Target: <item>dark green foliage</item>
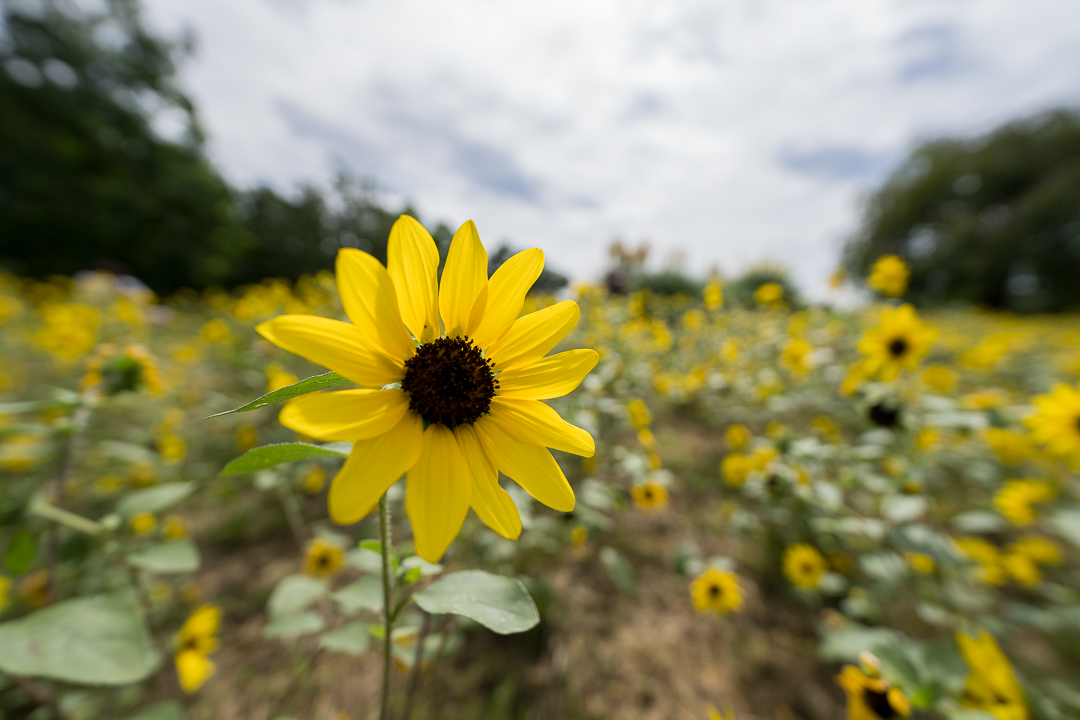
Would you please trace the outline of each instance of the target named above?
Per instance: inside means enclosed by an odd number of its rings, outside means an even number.
[[[45,2],[34,12],[3,4],[2,59],[6,71],[0,72],[0,256],[10,270],[33,275],[75,272],[95,266],[133,273],[161,292],[185,284],[202,285],[226,281],[230,267],[246,249],[239,226],[231,216],[232,198],[228,187],[203,156],[200,133],[189,100],[175,87],[175,47],[145,33],[133,0],[110,0],[103,14],[94,16],[67,4]],[[186,140],[178,143],[159,139],[150,126],[151,111],[168,111],[183,119],[188,128]],[[108,42],[95,40],[95,35],[112,37]]]
[[[549,268],[545,267],[531,288],[529,292],[542,293],[556,293],[568,284],[568,279],[563,275]],[[495,272],[505,261],[518,252],[506,244],[502,244],[489,257],[488,268],[489,276]],[[445,259],[445,251],[440,244],[440,251]]]
[[[682,293],[694,298],[700,297],[704,287],[704,283],[698,279],[688,276],[677,270],[671,269],[653,273],[642,273],[633,279],[633,290],[648,290],[657,295],[674,295]]]
[[[919,146],[866,205],[861,228],[845,249],[844,263],[853,276],[864,277],[878,256],[891,253],[902,256],[913,268],[907,298],[919,304],[970,303],[1022,312],[1046,312],[1080,308],[1080,188],[1080,113],[1060,110],[1013,122],[974,140],[939,140]]]
[[[785,304],[792,309],[799,309],[804,306],[804,302],[787,269],[779,265],[763,264],[749,269],[741,275],[725,285],[724,290],[725,300],[735,305],[749,308],[758,307],[753,294],[761,286],[768,283],[775,283],[783,287],[783,299]]]

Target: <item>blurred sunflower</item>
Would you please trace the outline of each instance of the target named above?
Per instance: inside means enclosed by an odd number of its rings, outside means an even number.
[[[884,255],[877,260],[871,270],[868,280],[868,285],[885,297],[894,298],[902,296],[907,289],[910,273],[910,269],[905,261],[896,255]]]
[[[736,573],[710,569],[696,578],[691,585],[691,598],[695,608],[700,612],[714,612],[719,615],[723,615],[741,610],[744,602],[741,589],[738,584]]]
[[[1023,691],[1014,674],[1011,665],[993,637],[981,629],[976,636],[958,633],[956,637],[961,655],[971,670],[961,702],[965,707],[986,711],[1000,720],[1027,720],[1030,716],[1024,698]]]
[[[487,525],[506,538],[517,539],[522,526],[514,500],[497,484],[500,469],[540,502],[564,513],[575,508],[574,492],[547,447],[589,457],[595,452],[592,436],[566,422],[543,401],[571,392],[599,360],[595,350],[581,349],[544,357],[576,324],[580,314],[577,303],[565,301],[519,318],[526,294],[543,269],[543,253],[536,248],[513,255],[488,279],[488,258],[472,220],[462,225],[454,236],[438,288],[439,253],[429,233],[415,219],[401,215],[392,228],[388,245],[388,268],[364,251],[342,248],[337,257],[337,287],[351,324],[315,316],[284,315],[256,327],[271,342],[341,374],[364,388],[314,394],[291,400],[281,412],[280,422],[296,432],[326,441],[354,441],[353,451],[331,484],[328,501],[332,520],[348,525],[365,516],[398,478],[407,473],[406,510],[412,524],[418,555],[437,562],[459,531],[470,506]]]
[[[906,304],[897,308],[884,310],[878,327],[868,331],[859,341],[858,350],[867,357],[862,367],[867,376],[878,373],[883,380],[893,380],[903,369],[914,370],[938,335],[937,331],[924,325],[918,317],[913,306]]]
[[[1033,401],[1037,412],[1025,420],[1034,440],[1043,445],[1053,454],[1070,460],[1075,464],[1080,463],[1080,390],[1068,386],[1064,384],[1058,384],[1050,394],[1038,396]]]
[[[635,504],[638,509],[648,511],[659,510],[666,506],[668,501],[668,493],[666,487],[662,484],[654,480],[650,480],[643,483],[633,485],[631,489],[631,494]]]
[[[214,605],[203,605],[194,611],[183,624],[177,637],[175,663],[180,683],[185,692],[193,693],[213,674],[215,664],[207,657],[216,650],[219,644],[217,636],[221,619],[221,609]]]
[[[852,665],[846,665],[836,679],[847,694],[848,720],[886,720],[899,717],[907,717],[911,711],[910,701],[899,688],[890,686],[884,679],[868,676],[857,667]]]
[[[317,537],[307,547],[303,570],[306,574],[317,577],[328,577],[333,575],[342,567],[344,554],[343,549],[338,545]]]
[[[788,547],[784,553],[783,562],[783,571],[788,580],[795,586],[806,589],[816,589],[822,576],[827,571],[827,564],[825,559],[817,549],[808,543],[798,543]]]

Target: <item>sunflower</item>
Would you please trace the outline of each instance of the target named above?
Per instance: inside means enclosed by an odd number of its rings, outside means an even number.
[[[1032,525],[1039,517],[1034,505],[1038,503],[1045,503],[1053,500],[1056,495],[1056,490],[1051,483],[1036,479],[1009,479],[994,497],[994,503],[1000,513],[1008,519],[1013,525],[1020,526]]]
[[[331,483],[328,499],[330,517],[339,524],[353,524],[368,514],[390,486],[406,473],[406,506],[419,556],[437,562],[459,531],[470,506],[491,529],[512,540],[520,536],[521,522],[515,503],[497,481],[501,470],[541,503],[565,513],[575,508],[574,493],[548,447],[588,457],[595,453],[592,436],[566,422],[543,401],[571,392],[600,359],[594,350],[580,349],[544,357],[575,325],[581,312],[575,302],[565,301],[519,318],[526,294],[543,269],[543,253],[536,248],[513,255],[488,279],[487,255],[471,220],[461,226],[452,240],[439,288],[437,277],[439,255],[431,235],[412,217],[401,216],[390,231],[387,268],[368,253],[353,249],[339,250],[336,266],[338,291],[351,324],[315,316],[284,315],[256,327],[272,343],[324,366],[360,385],[362,389],[312,394],[291,400],[281,412],[280,422],[296,432],[325,441],[354,441],[353,451]]]
[[[741,610],[744,602],[741,589],[738,584],[735,573],[713,569],[706,571],[695,579],[691,585],[691,598],[695,608],[700,612],[714,612],[719,615],[723,615]]]
[[[887,720],[900,717],[907,717],[911,711],[910,702],[900,689],[892,686],[883,679],[866,675],[856,666],[846,665],[836,679],[847,695],[848,707],[848,720]]]
[[[858,342],[858,350],[867,357],[862,367],[867,376],[878,373],[883,380],[893,380],[902,369],[914,370],[938,335],[937,331],[924,325],[911,305],[906,304],[897,308],[884,310],[878,327],[867,332]]]
[[[809,357],[813,349],[807,341],[801,338],[792,338],[785,346],[781,352],[780,357],[781,364],[793,375],[800,377],[806,374],[811,368]]]
[[[220,626],[221,616],[221,609],[213,605],[203,605],[194,611],[184,623],[177,637],[175,663],[180,683],[185,692],[195,692],[213,673],[215,664],[207,657],[218,648],[217,634]]]
[[[1033,439],[1047,448],[1053,454],[1071,461],[1074,466],[1080,466],[1080,390],[1060,384],[1049,394],[1034,398],[1036,413],[1025,420]]]
[[[328,577],[333,575],[342,567],[344,554],[343,549],[338,545],[317,537],[307,547],[303,570],[306,574],[316,577]]]
[[[808,543],[798,543],[787,547],[783,559],[783,570],[786,577],[793,585],[805,589],[816,589],[822,576],[827,571],[827,564],[825,559],[817,549]]]
[[[981,629],[977,636],[958,633],[956,637],[960,652],[970,671],[961,703],[966,707],[986,711],[1000,720],[1026,720],[1030,717],[1024,698],[1023,691],[1014,674],[1011,665],[993,637]]]
[[[631,489],[631,494],[635,504],[639,510],[652,511],[661,509],[667,505],[668,499],[668,493],[666,487],[662,484],[654,480],[650,480],[643,483],[633,485]]]
[[[902,296],[907,288],[910,274],[910,270],[906,262],[896,255],[884,255],[877,260],[871,270],[868,280],[868,285],[885,297],[896,298]]]

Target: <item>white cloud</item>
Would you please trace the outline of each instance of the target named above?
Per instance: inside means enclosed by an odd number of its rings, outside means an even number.
[[[790,264],[805,288],[818,295],[837,258],[838,244],[857,221],[857,202],[917,140],[944,133],[978,133],[1019,114],[1080,100],[1080,6],[1071,0],[840,0],[616,1],[521,3],[469,0],[444,3],[409,0],[147,0],[150,22],[169,33],[191,26],[199,39],[199,53],[183,72],[211,138],[211,153],[232,180],[245,185],[265,181],[286,189],[301,181],[327,182],[339,162],[418,204],[425,221],[475,219],[487,244],[503,239],[544,248],[551,263],[574,276],[598,275],[611,237],[650,238],[658,260],[675,248],[686,252],[692,272],[717,264],[730,273],[767,256]]]

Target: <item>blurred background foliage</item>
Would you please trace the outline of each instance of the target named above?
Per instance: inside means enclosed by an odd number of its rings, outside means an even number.
[[[877,257],[894,253],[907,261],[912,271],[907,299],[920,305],[973,304],[1019,312],[1052,312],[1080,309],[1080,286],[1074,281],[1080,271],[1080,113],[1059,110],[1012,122],[981,137],[965,140],[943,139],[921,144],[867,202],[860,228],[845,249],[845,266],[855,277],[865,277]]]

